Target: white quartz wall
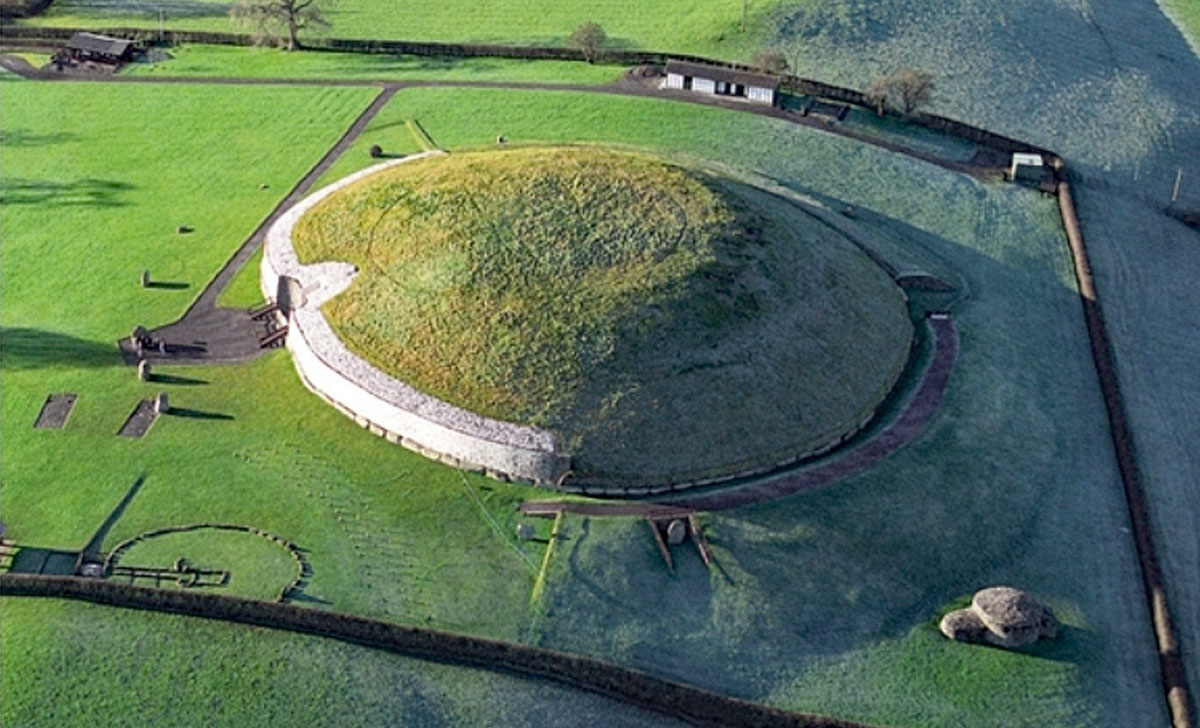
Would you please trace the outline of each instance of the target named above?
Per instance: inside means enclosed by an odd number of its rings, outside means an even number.
[[[294,278],[306,295],[291,313],[286,343],[301,378],[310,389],[376,434],[454,466],[483,471],[494,477],[554,486],[570,468],[570,457],[561,452],[556,436],[547,431],[483,417],[423,393],[390,376],[349,351],[333,331],[319,307],[350,285],[357,272],[350,264],[331,262],[309,265],[299,264],[290,238],[293,226],[307,210],[330,194],[358,180],[392,166],[444,152],[435,151],[380,163],[343,179],[307,197],[283,215],[266,233],[260,283],[265,297],[275,300],[281,276]]]

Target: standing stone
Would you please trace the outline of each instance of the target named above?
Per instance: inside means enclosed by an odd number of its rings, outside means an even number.
[[[140,286],[143,288],[149,287],[150,283],[150,274],[148,269],[142,269],[139,280],[140,282]]]
[[[522,541],[530,541],[534,536],[534,529],[532,525],[527,523],[518,523],[516,527],[516,534],[518,539]]]
[[[679,545],[687,538],[687,524],[681,519],[674,519],[668,524],[667,531],[667,543],[671,545]]]
[[[144,359],[140,359],[138,362],[137,369],[139,380],[145,382],[150,380],[151,376],[151,368],[149,362]]]
[[[160,392],[155,399],[154,406],[156,414],[164,414],[169,413],[170,407],[167,393],[163,392]]]

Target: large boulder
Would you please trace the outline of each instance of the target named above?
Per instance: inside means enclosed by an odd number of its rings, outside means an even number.
[[[987,628],[977,614],[969,609],[959,609],[945,615],[939,625],[940,631],[947,637],[953,640],[965,642],[983,642]]]
[[[980,618],[988,630],[987,639],[997,645],[1008,647],[1018,647],[1031,644],[1043,637],[1053,638],[1057,635],[1058,623],[1046,607],[1023,591],[1007,586],[998,586],[981,590],[973,596],[971,608]]]
[[[939,626],[943,634],[951,639],[967,642],[984,642],[1003,647],[1021,647],[1029,645],[1044,637],[1052,639],[1057,636],[1058,621],[1047,608],[1027,593],[1009,586],[999,586],[983,589],[976,593],[969,608],[953,611],[944,616]]]

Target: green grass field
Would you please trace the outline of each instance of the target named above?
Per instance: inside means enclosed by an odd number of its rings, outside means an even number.
[[[534,61],[494,58],[449,58],[320,52],[291,53],[271,48],[251,48],[205,45],[184,45],[170,48],[168,60],[151,63],[134,63],[122,69],[123,74],[141,76],[217,76],[379,80],[503,81],[508,82],[606,83],[618,78],[624,69],[618,66],[595,65],[558,61]]]
[[[352,350],[395,376],[454,404],[497,418],[542,426],[560,434],[578,478],[658,482],[729,474],[811,451],[851,431],[882,402],[907,362],[912,331],[902,293],[884,272],[847,240],[793,206],[728,178],[682,168],[651,157],[594,148],[533,148],[436,157],[393,168],[326,199],[299,222],[293,235],[302,261],[347,260],[363,271],[352,286],[325,306],[326,315]]]
[[[299,725],[323,728],[347,726],[540,726],[641,728],[676,726],[674,721],[595,696],[544,682],[412,659],[320,638],[178,616],[43,599],[4,598],[0,635],[5,647],[4,695],[0,718],[10,728],[55,728],[91,725],[168,725],[180,728],[238,728],[249,725]]]
[[[687,0],[683,3],[660,0],[635,6],[616,0],[595,1],[584,4],[537,0],[533,2],[480,4],[463,0],[407,6],[400,10],[368,0],[345,0],[333,6],[327,16],[333,27],[327,32],[331,37],[344,38],[527,44],[565,46],[572,31],[586,21],[598,22],[605,30],[612,48],[645,48],[731,57],[748,56],[757,46],[770,9],[778,0],[750,0],[747,5],[747,26],[744,33],[740,27],[743,3],[732,0]],[[57,0],[46,13],[26,21],[33,24],[78,27],[158,27],[160,7],[164,8],[164,24],[171,29],[234,31],[227,14],[231,4],[217,0],[180,0],[164,7],[140,0]]]
[[[315,576],[304,595],[330,608],[585,652],[727,692],[796,708],[898,725],[1010,725],[1012,716],[1038,726],[1163,723],[1144,606],[1082,322],[1052,201],[1015,188],[988,186],[854,142],[764,118],[685,105],[574,94],[445,89],[403,90],[376,121],[418,119],[438,144],[453,149],[491,144],[499,132],[518,142],[608,141],[709,159],[753,171],[835,207],[848,202],[870,235],[960,275],[969,297],[955,310],[964,346],[946,404],[925,436],[868,472],[818,492],[706,519],[720,569],[707,572],[692,554],[680,553],[678,574],[667,575],[643,524],[569,518],[551,565],[539,614],[528,607],[542,545],[513,539],[516,502],[535,491],[457,473],[371,437],[302,389],[284,352],[245,366],[164,370],[194,382],[169,388],[177,405],[232,416],[233,420],[161,419],[142,442],[118,441],[113,433],[136,400],[160,389],[115,365],[112,342],[136,323],[158,323],[179,314],[204,280],[313,160],[369,98],[358,91],[40,85],[4,80],[5,179],[72,180],[100,174],[130,185],[119,199],[145,215],[105,218],[107,207],[57,204],[63,197],[41,196],[5,210],[2,508],[12,539],[41,547],[80,548],[140,474],[146,482],[106,540],[106,546],[148,528],[200,520],[247,522],[309,548]],[[126,696],[61,705],[18,677],[33,674],[63,696],[88,685],[66,666],[88,665],[88,675],[113,674],[135,663],[100,638],[48,638],[82,611],[39,617],[43,603],[5,601],[4,723],[52,717],[55,725],[117,724],[138,707]],[[931,632],[939,611],[979,586],[1007,581],[1045,597],[1068,626],[1063,640],[1022,654],[947,644]],[[229,694],[222,715],[243,723],[280,708],[273,690],[231,691],[226,665],[247,659],[235,641],[195,670],[196,694]],[[134,281],[145,260],[182,239],[193,245],[178,274],[194,286],[184,293],[140,290]],[[235,105],[242,111],[204,118],[187,131],[143,123],[189,93]],[[374,659],[340,646],[304,679],[302,694],[357,696],[330,677]],[[294,156],[295,134],[280,142],[262,108],[299,108],[312,115],[310,151]],[[61,433],[29,428],[46,393],[80,392],[76,413]],[[219,240],[199,243],[214,214],[197,188],[249,198],[224,203],[240,217]],[[439,695],[467,689],[474,716],[511,715],[491,708],[476,677],[434,679]],[[168,639],[150,615],[121,616],[105,634],[119,646],[138,633]],[[80,95],[108,114],[105,126],[37,112],[79,101]],[[90,270],[125,270],[83,287],[27,280],[50,268],[78,281],[83,260]],[[143,680],[194,660],[195,643],[163,651]],[[385,130],[373,125],[339,167],[340,174],[370,162],[364,147]],[[183,166],[137,149],[178,149],[192,136],[203,142]],[[257,165],[234,164],[221,145],[240,133],[240,143],[262,155]],[[286,160],[292,176],[257,190],[266,168]],[[36,151],[11,144],[14,128],[42,140]],[[182,194],[145,183],[175,171]],[[210,625],[213,640],[236,640],[240,628]],[[124,248],[71,232],[104,230]],[[372,707],[339,722],[372,725]],[[194,237],[175,236],[175,224],[197,221]],[[432,713],[415,724],[463,723]],[[300,716],[321,710],[306,697]]]
[[[3,516],[17,542],[45,548],[81,548],[141,473],[147,482],[110,534],[105,545],[159,526],[205,521],[232,522],[264,528],[312,550],[316,573],[308,594],[340,608],[514,637],[526,607],[538,546],[519,549],[513,537],[513,504],[523,491],[460,475],[366,434],[303,389],[283,352],[238,368],[159,369],[179,383],[138,382],[131,369],[119,366],[114,342],[136,323],[159,324],[178,316],[222,262],[370,99],[370,90],[239,88],[207,105],[225,113],[171,123],[212,90],[202,87],[134,87],[45,85],[5,80],[4,260],[5,266],[3,356]],[[176,405],[233,419],[162,418],[143,442],[118,439],[114,434],[137,400],[168,389]],[[491,590],[489,600],[507,591],[514,609],[492,612],[460,594],[422,595],[417,582],[440,583],[444,575],[467,581],[508,573],[504,586]],[[47,394],[64,390],[81,394],[68,427],[59,433],[30,428]],[[50,128],[40,110],[80,100],[82,93],[105,124],[65,114]],[[184,291],[140,289],[135,278],[144,266],[158,278],[189,282]],[[204,140],[209,153],[180,158],[171,153],[185,136]],[[52,261],[70,285],[52,286],[36,280]],[[286,134],[280,129],[305,112],[311,121],[302,133]],[[470,536],[445,530],[456,510],[473,532]],[[248,302],[253,288],[243,276],[229,293]],[[182,237],[173,230],[178,221],[194,224],[197,232]],[[164,120],[152,133],[142,126],[147,115]],[[395,513],[425,514],[401,526]]]

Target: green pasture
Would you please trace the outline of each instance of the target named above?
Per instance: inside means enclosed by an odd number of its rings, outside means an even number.
[[[88,179],[101,172],[131,187],[101,187],[142,216],[106,217],[107,206],[59,203],[107,198],[88,186],[6,207],[2,427],[2,512],[11,538],[33,547],[79,549],[141,475],[145,482],[104,541],[105,546],[154,527],[202,520],[247,523],[278,534],[309,550],[315,576],[301,598],[319,606],[592,654],[743,697],[895,725],[1001,725],[1078,726],[1164,722],[1141,589],[1076,295],[1052,200],[1012,187],[986,185],[861,144],[765,118],[683,104],[563,93],[438,89],[402,90],[379,119],[418,119],[438,144],[450,149],[491,145],[499,132],[519,142],[608,141],[712,160],[757,173],[834,210],[853,204],[851,224],[933,266],[957,272],[966,298],[955,310],[964,348],[944,407],[923,437],[869,471],[818,492],[704,518],[720,568],[706,571],[692,552],[678,551],[676,575],[668,574],[643,523],[569,518],[551,561],[539,615],[528,604],[544,545],[514,539],[517,502],[540,492],[458,473],[371,437],[302,388],[284,351],[243,366],[162,369],[172,379],[143,383],[115,361],[113,342],[134,324],[169,321],[321,152],[317,130],[303,161],[282,152],[297,144],[295,133],[275,137],[261,110],[291,99],[334,139],[370,95],[359,91],[40,85],[5,80],[4,181]],[[158,616],[119,614],[110,638],[53,639],[63,622],[93,627],[76,615],[110,611],[71,604],[59,619],[5,600],[4,722],[53,714],[55,725],[115,723],[138,709],[122,697],[61,703],[53,695],[89,695],[95,684],[69,671],[81,659],[91,677],[136,667],[116,646],[142,644],[128,634],[168,635]],[[940,610],[980,586],[1011,582],[1048,601],[1068,626],[1063,639],[1019,654],[948,643],[931,632]],[[155,675],[197,663],[193,682],[226,699],[222,719],[248,721],[279,705],[272,692],[225,681],[231,665],[249,659],[237,633],[268,641],[286,639],[265,631],[208,624],[211,637],[145,655]],[[163,417],[143,440],[120,440],[113,434],[136,401],[163,388],[181,408],[225,417]],[[242,107],[240,115],[192,117],[191,129],[145,125],[145,117],[162,118],[163,98],[189,94]],[[302,681],[314,695],[358,695],[337,686],[372,654],[312,640],[337,653]],[[180,257],[184,292],[137,289],[136,273],[165,249]],[[79,392],[77,409],[63,432],[30,428],[47,393]],[[86,125],[38,110],[66,106],[81,95],[102,94],[107,123]],[[436,678],[439,695],[465,689],[484,716],[509,715],[479,692],[489,678]],[[199,244],[216,217],[197,188],[219,196],[242,218],[218,239]],[[258,165],[234,164],[222,151],[230,136],[263,155]],[[352,148],[341,174],[367,163],[373,128]],[[171,167],[178,155],[139,156],[134,139],[145,149],[192,149],[204,150]],[[12,129],[36,129],[41,147],[12,146]],[[222,657],[193,663],[196,647],[223,640]],[[291,163],[288,179],[263,176],[271,161]],[[180,174],[172,195],[144,180]],[[464,723],[433,713],[412,723]],[[119,272],[79,286],[91,270]],[[183,221],[197,225],[191,238],[174,234]],[[102,244],[77,230],[107,231]],[[238,300],[253,298],[252,285],[242,282]],[[280,679],[252,668],[265,687]]]
[[[851,242],[793,206],[726,177],[676,166],[658,158],[593,147],[535,147],[427,158],[374,175],[328,198],[299,221],[293,234],[301,261],[343,260],[362,270],[352,286],[324,307],[333,327],[355,353],[425,392],[487,416],[545,427],[561,436],[577,477],[651,482],[731,474],[816,449],[851,431],[882,402],[907,362],[912,333],[903,295],[887,275]]]
[[[613,48],[642,48],[732,57],[751,54],[762,34],[768,11],[778,0],[748,0],[746,32],[741,31],[742,3],[735,0],[685,0],[679,3],[660,0],[633,5],[619,0],[601,0],[585,3],[547,1],[480,3],[464,0],[406,5],[401,8],[368,0],[343,0],[331,6],[327,16],[333,26],[325,33],[336,38],[494,43],[551,46],[566,46],[572,31],[587,20],[602,25]],[[163,21],[167,28],[188,30],[235,31],[227,15],[232,3],[217,0],[181,0],[161,5],[143,0],[57,0],[46,13],[25,21],[31,24],[77,27],[158,27],[160,7],[164,12]]]
[[[583,84],[606,83],[617,79],[625,69],[619,66],[597,65],[565,61],[549,61],[491,58],[457,58],[323,52],[290,52],[264,47],[256,48],[210,45],[181,45],[166,49],[169,59],[151,63],[137,62],[124,67],[122,74],[141,76],[233,76],[247,78],[302,78],[378,80],[400,81],[405,80],[543,82]]]
[[[158,369],[156,381],[141,383],[116,357],[115,341],[137,323],[157,324],[177,317],[254,225],[336,138],[371,95],[363,90],[245,88],[215,95],[205,87],[67,86],[5,81],[3,360],[3,517],[17,542],[43,548],[81,549],[141,474],[146,483],[104,541],[105,546],[156,527],[204,521],[258,526],[312,550],[316,573],[308,593],[339,608],[512,636],[525,608],[539,547],[515,544],[513,505],[523,491],[444,468],[368,435],[304,390],[283,351],[243,367]],[[170,390],[174,405],[200,415],[162,417],[144,440],[118,439],[114,434],[139,399]],[[413,586],[417,580],[483,581],[507,572],[506,586],[490,589],[489,601],[508,591],[514,609],[493,611],[455,591],[430,599]],[[36,431],[30,426],[47,394],[66,391],[81,395],[64,431]],[[185,127],[165,122],[148,132],[141,119],[153,114],[169,121],[173,108],[194,108],[203,93],[226,114],[190,117]],[[87,124],[74,115],[55,116],[53,126],[40,111],[76,101],[90,96],[106,123]],[[144,266],[157,278],[188,282],[188,290],[140,289],[135,279]],[[171,153],[188,136],[201,140],[207,153],[180,157]],[[229,293],[242,304],[258,297],[244,274]],[[303,110],[312,120],[301,133],[285,134],[280,127]],[[444,527],[457,507],[470,525],[471,536]],[[393,512],[423,513],[410,525],[400,525]],[[190,222],[197,230],[189,235],[176,235],[175,222]]]
[[[1147,490],[1153,525],[1193,695],[1200,693],[1200,626],[1200,539],[1194,538],[1200,503],[1200,460],[1193,454],[1193,443],[1200,441],[1200,330],[1194,313],[1200,303],[1194,284],[1200,274],[1200,234],[1163,214],[1180,179],[1178,207],[1200,208],[1200,4],[1194,0],[1099,0],[1047,3],[1030,0],[903,0],[881,3],[870,0],[805,0],[778,7],[781,20],[773,43],[798,51],[801,73],[834,83],[860,87],[885,68],[909,64],[935,71],[935,108],[945,114],[1050,148],[1063,155],[1072,172],[1076,198]]]
[[[254,227],[344,132],[377,91],[373,89],[257,87],[216,92],[208,86],[49,85],[4,77],[2,225],[5,241],[3,304],[5,327],[24,331],[12,336],[74,339],[80,348],[99,347],[98,360],[115,355],[111,343],[139,324],[158,325],[177,318]],[[45,364],[15,344],[5,348],[6,367]],[[171,288],[141,289],[137,279],[144,268],[155,281],[174,284]],[[47,113],[75,105],[88,108],[88,113]],[[178,234],[181,224],[194,228],[192,233]]]
[[[180,728],[240,728],[247,725],[299,725],[323,728],[351,726],[512,726],[538,728],[542,726],[639,728],[677,726],[672,720],[593,695],[540,681],[423,661],[310,636],[171,615],[57,600],[6,598],[1,602],[0,638],[6,648],[0,722],[13,728],[61,728],[65,726],[168,725]]]

